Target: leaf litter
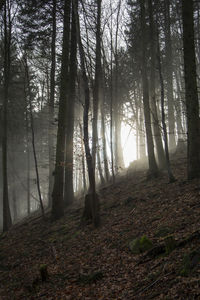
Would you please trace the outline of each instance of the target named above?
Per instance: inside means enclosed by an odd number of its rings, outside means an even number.
[[[193,258],[194,270],[184,277],[181,272],[184,268],[185,258],[199,249],[200,236],[199,232],[200,218],[199,180],[186,181],[186,158],[179,156],[172,159],[172,168],[177,181],[168,185],[167,175],[164,171],[159,178],[146,181],[146,170],[135,171],[122,175],[114,185],[110,184],[99,190],[101,205],[101,225],[97,230],[90,225],[80,228],[80,222],[82,210],[81,203],[75,205],[67,211],[64,217],[56,222],[52,222],[48,213],[45,221],[36,215],[13,226],[9,232],[0,236],[0,299],[7,300],[14,299],[69,299],[73,300],[84,299],[122,299],[126,300],[139,299],[198,299],[200,295],[200,273],[199,260]],[[163,252],[157,255],[146,253],[132,254],[129,248],[130,241],[147,235],[157,249],[162,249]],[[167,237],[172,236],[178,246],[167,253],[162,248]],[[45,281],[40,278],[40,271],[41,265],[48,269],[48,276]]]

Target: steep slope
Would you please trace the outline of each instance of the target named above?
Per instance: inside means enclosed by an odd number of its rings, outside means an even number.
[[[176,183],[168,184],[167,176],[164,172],[159,178],[146,181],[146,171],[128,171],[116,184],[105,187],[99,191],[101,202],[101,218],[102,226],[98,229],[93,229],[91,225],[80,228],[80,218],[83,208],[75,207],[69,210],[63,219],[53,223],[47,218],[44,222],[39,218],[32,219],[22,224],[14,226],[7,234],[0,237],[0,299],[110,299],[200,299],[200,269],[199,265],[200,257],[200,233],[199,229],[200,219],[200,186],[198,180],[186,181],[186,161],[185,157],[176,156],[173,160],[172,168],[177,179]],[[129,246],[131,241],[145,235],[153,244],[153,250],[148,250],[138,254],[132,253]],[[43,270],[47,268],[48,274],[47,280],[43,282],[40,277],[41,265]],[[166,241],[171,241],[168,245]]]

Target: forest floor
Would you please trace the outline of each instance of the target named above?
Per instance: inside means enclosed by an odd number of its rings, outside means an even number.
[[[55,222],[51,222],[49,217],[44,221],[36,217],[16,225],[7,233],[0,236],[0,299],[10,300],[19,299],[57,299],[61,300],[118,299],[130,300],[135,299],[200,299],[200,184],[198,180],[186,181],[186,157],[178,155],[172,159],[172,169],[177,180],[169,185],[166,172],[156,179],[146,180],[146,170],[130,170],[115,184],[102,188],[99,192],[101,203],[101,225],[97,230],[90,225],[80,228],[80,219],[83,209],[79,206],[75,206],[66,211],[65,217]],[[130,242],[145,235],[153,244],[153,249],[142,253],[135,254],[130,249]],[[48,277],[46,281],[42,281],[39,273],[47,269]]]

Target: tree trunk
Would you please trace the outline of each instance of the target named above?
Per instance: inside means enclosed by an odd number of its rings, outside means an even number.
[[[66,128],[67,102],[69,78],[69,44],[70,26],[70,22],[71,0],[65,0],[64,13],[64,21],[63,38],[61,70],[60,98],[59,102],[58,125],[57,135],[56,156],[56,160],[54,176],[54,184],[52,196],[52,218],[57,219],[64,215],[64,174],[65,152],[65,138]]]
[[[187,171],[188,175],[188,179],[200,177],[200,155],[199,128],[199,109],[198,96],[196,76],[195,48],[194,41],[194,27],[193,4],[193,0],[182,0],[182,9],[183,31],[183,36],[184,58],[184,68],[185,82],[186,100],[187,122],[188,151],[188,169]]]
[[[35,135],[34,128],[33,111],[32,106],[31,91],[30,82],[28,65],[26,55],[25,53],[25,60],[24,58],[25,67],[26,85],[27,85],[28,95],[25,94],[26,99],[29,98],[29,103],[30,113],[29,111],[30,117],[30,125],[31,131],[32,145],[34,160],[36,176],[36,181],[39,199],[41,211],[43,217],[44,219],[44,208],[41,193],[40,184],[40,180],[38,167],[38,163],[36,150],[35,143]],[[26,89],[25,92],[26,94]]]
[[[165,5],[164,13],[165,21],[165,33],[166,63],[166,79],[167,83],[166,88],[167,92],[168,108],[168,120],[169,140],[169,149],[170,151],[175,149],[176,145],[175,136],[175,122],[174,109],[173,88],[173,72],[172,57],[172,53],[171,32],[170,11],[170,1],[166,0],[164,1]]]
[[[102,139],[103,155],[104,169],[106,181],[107,183],[109,180],[109,175],[108,160],[107,155],[106,142],[105,127],[104,110],[103,104],[101,104],[101,133]]]
[[[7,20],[7,4],[5,1],[4,10],[4,90],[3,113],[3,126],[2,149],[2,160],[3,182],[3,231],[6,231],[11,227],[12,223],[10,210],[9,203],[8,189],[7,166],[7,128],[8,124],[7,120],[8,108],[8,93],[9,89],[10,73],[10,52],[11,32],[10,15],[10,11],[8,12],[9,16],[9,25],[8,27]]]
[[[116,20],[115,44],[115,51],[114,55],[115,60],[114,87],[114,127],[115,137],[114,142],[115,140],[115,171],[117,174],[120,170],[124,169],[124,165],[123,152],[121,142],[121,114],[122,104],[119,102],[121,101],[120,96],[120,91],[118,87],[119,85],[119,71],[118,50],[118,42],[119,22],[119,18],[121,7],[121,0],[119,0],[118,4]]]
[[[150,89],[151,109],[153,124],[153,126],[154,138],[157,152],[158,164],[160,168],[164,168],[166,163],[165,158],[164,150],[163,148],[161,132],[158,117],[156,104],[155,85],[155,81],[156,61],[156,46],[155,42],[156,40],[155,25],[153,13],[152,0],[148,0],[149,13],[150,27],[150,33],[151,37],[150,42],[151,64],[150,68]]]
[[[83,142],[83,132],[81,122],[79,125],[80,129],[81,145],[81,151],[82,155],[81,157],[82,165],[82,169],[83,183],[84,193],[86,192],[87,186],[86,176],[85,165],[84,147]]]
[[[27,159],[26,157],[27,161],[27,180],[26,178],[27,182],[27,214],[29,217],[30,213],[30,156],[29,139],[29,132],[28,115],[28,109],[26,101],[26,99],[25,98],[26,110],[26,149]]]
[[[73,149],[74,127],[74,118],[75,96],[76,79],[77,73],[77,36],[75,16],[74,8],[74,4],[72,4],[72,17],[71,38],[70,61],[69,68],[70,66],[70,71],[69,83],[70,81],[69,90],[69,96],[67,104],[67,116],[66,139],[66,150],[65,173],[65,184],[64,199],[65,205],[70,205],[74,200],[73,174]]]
[[[84,105],[84,142],[86,158],[89,178],[89,195],[90,202],[89,209],[91,213],[87,214],[91,216],[92,221],[95,227],[96,227],[100,224],[99,205],[99,200],[97,195],[96,192],[95,175],[92,160],[92,156],[90,150],[89,143],[88,122],[88,117],[90,102],[90,95],[88,79],[86,72],[85,61],[85,55],[82,43],[80,32],[80,27],[78,15],[78,9],[76,12],[76,19],[78,38],[79,50],[80,56],[81,68],[84,85],[85,102]],[[75,3],[75,0],[73,0],[73,3]]]
[[[53,177],[54,161],[54,141],[53,134],[54,130],[53,126],[54,114],[55,91],[55,78],[56,58],[56,51],[55,47],[56,41],[56,12],[57,0],[53,0],[52,17],[52,31],[51,52],[51,64],[50,85],[50,89],[49,110],[49,130],[48,134],[49,148],[49,207],[53,206],[52,205],[52,195],[54,179]]]
[[[100,150],[98,149],[97,148],[98,132],[97,128],[98,114],[98,108],[100,99],[100,87],[102,74],[101,59],[101,4],[102,0],[97,0],[97,11],[96,40],[96,49],[95,70],[95,79],[93,95],[93,113],[92,134],[92,152],[93,166],[95,169],[96,163],[96,152]]]
[[[145,120],[145,124],[147,143],[147,147],[149,166],[149,176],[157,176],[158,174],[158,170],[155,158],[154,149],[153,139],[151,125],[151,117],[150,112],[148,84],[147,71],[146,50],[146,31],[145,10],[145,6],[143,1],[142,0],[140,1],[141,15],[141,21],[142,41],[142,74],[143,94],[144,114]]]
[[[166,161],[166,165],[168,173],[169,181],[171,183],[175,181],[175,179],[172,173],[171,168],[169,156],[168,141],[166,124],[165,120],[165,116],[164,99],[164,84],[163,79],[161,65],[160,52],[159,39],[159,35],[157,43],[158,45],[157,49],[158,67],[160,81],[161,89],[161,108],[162,124],[164,140],[165,149]]]

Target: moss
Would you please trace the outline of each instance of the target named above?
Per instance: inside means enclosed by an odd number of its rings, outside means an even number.
[[[46,282],[48,278],[48,274],[47,265],[46,264],[42,264],[41,266],[40,264],[39,270],[41,278],[41,279],[44,283],[45,280]]]
[[[176,247],[176,242],[173,236],[168,236],[164,239],[165,247],[165,251],[167,255],[173,251]]]
[[[198,250],[194,250],[184,256],[184,257],[181,270],[180,273],[181,276],[189,276],[196,268],[200,262],[200,251]]]
[[[135,254],[139,254],[151,249],[153,246],[152,242],[144,235],[144,236],[140,237],[142,238],[137,238],[133,240],[129,243],[129,247],[132,253]]]

